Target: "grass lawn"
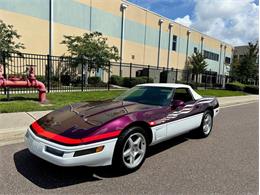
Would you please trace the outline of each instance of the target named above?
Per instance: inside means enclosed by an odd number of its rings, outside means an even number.
[[[53,93],[47,94],[48,104],[40,104],[38,101],[38,94],[21,94],[11,95],[11,101],[6,101],[6,96],[0,94],[0,113],[19,112],[36,111],[47,110],[51,110],[56,109],[65,105],[77,102],[96,101],[100,101],[104,100],[113,99],[125,91],[122,90],[118,90],[114,91],[102,91],[80,92]],[[208,89],[210,90],[197,90],[198,93],[203,96],[214,96],[218,97],[247,95],[243,92],[232,91],[224,90],[214,90]]]
[[[196,92],[200,94],[202,96],[210,96],[221,97],[234,96],[238,96],[247,95],[247,93],[240,91],[236,91],[224,90],[208,89],[206,90],[196,90]]]
[[[36,111],[47,110],[51,110],[59,108],[66,105],[78,102],[95,101],[99,101],[111,99],[115,98],[123,92],[125,91],[121,90],[116,90],[112,91],[102,91],[80,92],[75,92],[55,93],[51,93],[47,94],[47,98],[48,102],[45,104],[40,104],[38,101],[38,95],[37,93],[33,94],[20,94],[10,95],[11,99],[11,101],[6,101],[6,96],[2,95],[0,95],[0,113],[19,112]]]

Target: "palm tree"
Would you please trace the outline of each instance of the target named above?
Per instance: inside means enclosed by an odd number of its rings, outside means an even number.
[[[206,67],[208,66],[207,62],[205,61],[205,57],[201,54],[203,53],[196,52],[195,51],[191,57],[189,57],[189,64],[191,68],[192,72],[192,73],[196,75],[196,84],[198,81],[198,75],[201,74],[206,71]]]

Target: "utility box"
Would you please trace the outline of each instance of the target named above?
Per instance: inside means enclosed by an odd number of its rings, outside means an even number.
[[[143,68],[145,69],[141,70],[141,75],[139,76],[146,76],[153,79],[154,83],[159,83],[160,81],[160,70],[156,69],[150,69],[152,68],[147,69],[149,68]]]
[[[142,75],[142,70],[138,70],[137,72],[136,70],[136,77],[141,77]]]
[[[160,83],[175,83],[176,76],[174,72],[175,71],[170,70],[166,70],[160,73]]]

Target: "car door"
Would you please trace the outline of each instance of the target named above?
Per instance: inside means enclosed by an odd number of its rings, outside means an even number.
[[[175,91],[173,98],[175,100],[180,100],[184,102],[184,106],[179,107],[172,110],[168,116],[166,125],[167,137],[174,137],[189,131],[190,130],[200,126],[201,120],[203,115],[199,113],[199,109],[197,109],[196,101],[194,99],[192,94],[188,88],[177,88]]]

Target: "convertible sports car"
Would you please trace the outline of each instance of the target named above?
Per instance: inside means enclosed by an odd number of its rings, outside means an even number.
[[[112,101],[97,103],[86,103],[70,105],[50,113],[32,124],[26,134],[25,139],[30,152],[43,159],[59,166],[99,166],[112,165],[122,170],[132,171],[137,169],[141,166],[145,159],[147,147],[187,132],[194,130],[200,137],[206,137],[211,133],[213,122],[213,118],[219,113],[219,105],[216,98],[204,98],[197,94],[190,86],[181,84],[142,84],[134,87]]]

